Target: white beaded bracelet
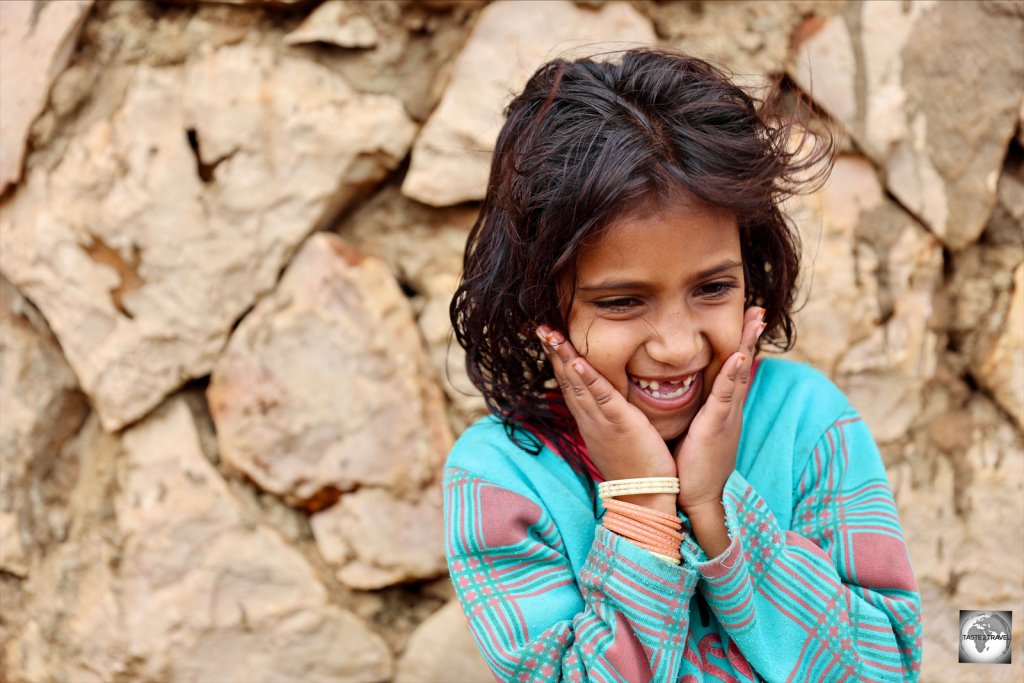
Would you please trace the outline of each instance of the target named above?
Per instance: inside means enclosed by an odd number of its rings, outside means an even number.
[[[679,479],[675,477],[649,477],[645,478],[622,479],[606,481],[598,484],[598,495],[602,499],[624,496],[660,493],[679,493]]]

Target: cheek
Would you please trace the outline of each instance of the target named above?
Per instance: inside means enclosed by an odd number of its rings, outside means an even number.
[[[570,340],[576,349],[598,372],[612,383],[624,395],[628,387],[626,368],[639,347],[638,335],[632,321],[613,321],[594,317],[584,322],[580,321],[570,322]]]
[[[716,317],[712,329],[711,341],[713,348],[716,365],[721,366],[733,353],[737,351],[742,337],[743,319],[743,311],[742,306],[730,306],[727,310],[723,309]]]

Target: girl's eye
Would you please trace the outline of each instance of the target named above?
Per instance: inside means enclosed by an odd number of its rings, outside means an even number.
[[[593,302],[596,307],[613,312],[625,312],[642,304],[639,300],[633,297],[617,297],[619,298],[600,300]]]
[[[728,295],[730,291],[738,287],[737,283],[730,281],[716,281],[701,286],[698,290],[699,296],[712,300],[722,298]]]

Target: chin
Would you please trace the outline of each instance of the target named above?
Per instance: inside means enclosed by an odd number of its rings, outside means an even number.
[[[662,439],[667,443],[676,440],[680,439],[685,436],[690,425],[691,419],[684,422],[675,422],[671,424],[654,425]]]

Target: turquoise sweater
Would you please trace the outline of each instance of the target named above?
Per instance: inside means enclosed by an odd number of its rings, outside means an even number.
[[[484,418],[465,431],[453,448],[445,468],[446,548],[452,580],[484,657],[499,681],[774,681],[917,680],[921,659],[920,601],[883,464],[868,430],[838,389],[817,371],[788,361],[769,359],[759,362],[746,403],[736,469],[725,486],[724,501],[731,546],[711,561],[689,537],[682,543],[683,565],[672,566],[602,527],[585,484],[559,455],[546,448],[534,456],[515,446],[496,417]]]

